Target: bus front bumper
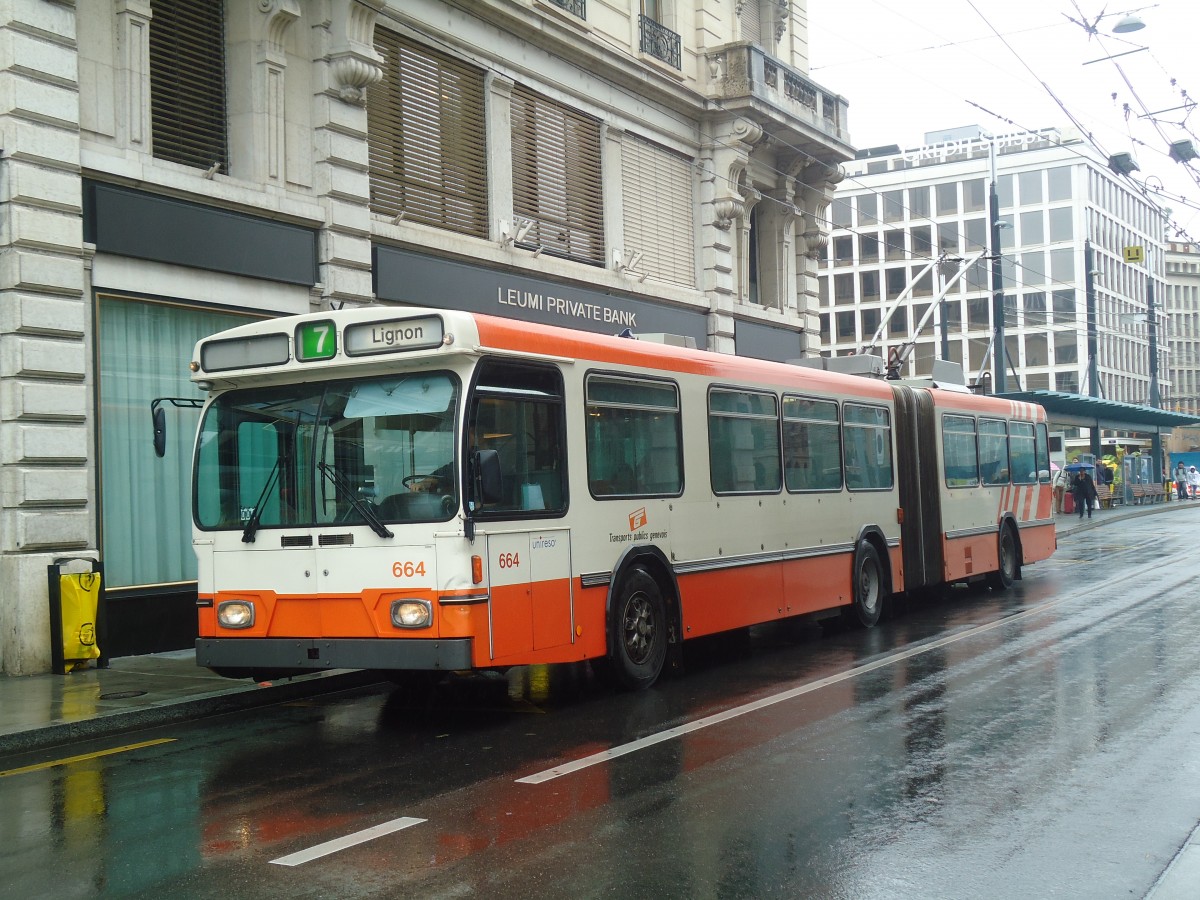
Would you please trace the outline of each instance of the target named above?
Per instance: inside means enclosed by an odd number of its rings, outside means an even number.
[[[206,638],[196,640],[196,659],[199,666],[217,669],[290,670],[319,671],[339,668],[405,670],[459,670],[472,668],[471,639],[403,639]]]

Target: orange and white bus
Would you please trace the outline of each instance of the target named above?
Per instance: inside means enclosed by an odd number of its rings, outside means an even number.
[[[388,670],[463,670],[588,660],[605,660],[619,682],[634,689],[652,684],[683,640],[788,617],[839,612],[873,626],[890,594],[985,577],[1001,589],[1055,550],[1045,413],[1036,405],[789,365],[449,310],[375,307],[270,320],[237,327],[197,343],[192,380],[209,392],[195,445],[193,504],[199,611],[198,663],[225,675],[259,679],[337,667]]]

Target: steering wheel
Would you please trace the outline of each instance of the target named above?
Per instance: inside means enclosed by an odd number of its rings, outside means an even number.
[[[412,474],[401,479],[401,482],[404,487],[410,489],[414,483],[430,480],[434,480],[438,482],[442,481],[444,477],[436,474]]]

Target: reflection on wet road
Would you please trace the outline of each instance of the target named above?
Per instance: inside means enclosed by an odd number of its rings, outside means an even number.
[[[823,630],[813,624],[781,624],[688,647],[682,672],[643,694],[615,694],[582,665],[520,669],[501,676],[450,678],[431,693],[381,686],[74,747],[59,756],[82,756],[142,741],[175,740],[0,778],[0,878],[17,896],[334,897],[398,896],[583,897],[1141,897],[1200,819],[1200,664],[1200,564],[1191,545],[1200,513],[1187,510],[1078,533],[1008,593],[963,588],[903,603],[875,630]],[[0,760],[0,771],[22,769],[53,759],[47,754]]]

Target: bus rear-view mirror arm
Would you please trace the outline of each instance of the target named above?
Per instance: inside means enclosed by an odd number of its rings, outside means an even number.
[[[199,409],[203,406],[204,400],[199,398],[185,398],[163,397],[154,399],[150,405],[152,414],[153,434],[153,445],[156,456],[160,458],[165,457],[166,441],[166,431],[165,410],[160,405],[167,402],[176,407]]]

